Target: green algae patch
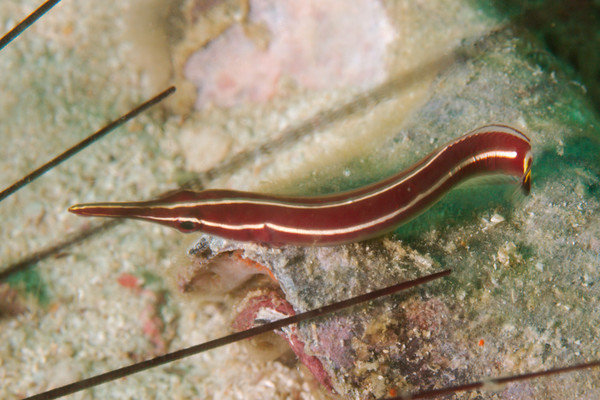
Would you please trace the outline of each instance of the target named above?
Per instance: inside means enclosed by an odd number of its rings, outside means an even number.
[[[40,305],[45,306],[49,304],[51,299],[45,282],[42,277],[37,268],[31,268],[26,270],[17,272],[11,275],[6,281],[10,286],[23,294],[34,298]]]
[[[424,234],[433,230],[450,230],[467,223],[474,223],[500,209],[504,215],[510,214],[515,202],[515,198],[521,197],[520,188],[515,185],[483,185],[479,187],[472,187],[458,188],[450,192],[425,212],[397,228],[394,233],[397,238],[411,243],[418,242]]]
[[[537,53],[546,52],[550,53],[562,64],[561,69],[572,70],[577,80],[581,82],[581,87],[587,94],[596,107],[600,106],[600,56],[597,50],[600,46],[600,4],[596,1],[585,1],[569,2],[549,0],[533,0],[528,1],[510,0],[478,0],[471,3],[497,19],[507,21],[513,26],[526,30],[536,36],[540,43]]]

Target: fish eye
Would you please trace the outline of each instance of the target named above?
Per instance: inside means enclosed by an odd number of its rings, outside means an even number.
[[[179,223],[179,228],[184,231],[189,231],[194,229],[195,228],[195,224],[193,222],[189,221],[183,221]]]
[[[532,162],[532,157],[530,153],[528,152],[525,157],[523,167],[523,172],[526,176],[527,175],[531,168]]]
[[[529,195],[531,188],[531,174],[530,170],[529,170],[523,179],[521,187],[525,195]]]
[[[524,160],[523,169],[524,167],[524,174],[521,187],[526,196],[530,193],[531,185],[531,173],[532,157],[530,153],[528,152]]]

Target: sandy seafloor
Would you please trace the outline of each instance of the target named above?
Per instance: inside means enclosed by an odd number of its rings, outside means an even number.
[[[533,370],[598,358],[600,217],[598,210],[598,128],[579,84],[547,60],[537,64],[539,52],[504,33],[475,45],[471,44],[499,24],[466,4],[440,0],[384,2],[394,34],[384,62],[388,76],[412,74],[399,90],[327,126],[318,126],[306,137],[207,182],[212,187],[294,192],[338,190],[374,180],[411,162],[460,133],[489,122],[512,123],[528,132],[534,143],[534,183],[531,195],[512,206],[497,205],[474,214],[450,214],[453,224],[420,231],[421,242],[406,242],[429,266],[456,268],[454,280],[442,297],[451,309],[461,309],[464,329],[451,336],[473,347],[460,361],[475,363],[471,373],[496,375]],[[26,311],[0,319],[0,398],[16,399],[155,355],[163,347],[174,351],[230,332],[232,296],[202,302],[175,294],[169,280],[194,238],[154,225],[131,221],[37,265],[33,272],[13,285],[27,294],[19,301]],[[66,213],[67,206],[80,202],[146,199],[172,188],[199,169],[209,168],[244,149],[250,149],[277,136],[284,128],[305,121],[318,111],[339,105],[366,89],[353,87],[316,92],[297,90],[260,105],[245,104],[229,110],[215,107],[182,116],[160,107],[145,114],[0,204],[1,235],[0,260],[4,266],[93,223]],[[162,88],[150,68],[139,65],[140,39],[130,31],[160,32],[166,22],[134,1],[62,2],[38,23],[0,53],[1,87],[0,104],[0,186],[4,186]],[[71,398],[244,398],[326,398],[308,372],[293,363],[259,357],[244,344],[236,344],[77,394]],[[596,399],[600,394],[599,371],[587,371],[538,382],[521,384],[503,391],[463,395],[459,398],[525,398]],[[0,5],[1,30],[6,31],[37,5],[34,1],[3,1]],[[118,281],[126,274],[137,276],[142,287],[130,289]],[[157,45],[156,54],[169,55]],[[459,57],[451,56],[462,45]]]

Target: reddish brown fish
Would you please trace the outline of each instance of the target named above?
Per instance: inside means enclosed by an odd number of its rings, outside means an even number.
[[[69,208],[70,212],[85,216],[122,217],[148,220],[176,228],[183,232],[200,231],[233,240],[263,243],[273,246],[286,245],[331,245],[367,239],[390,231],[426,210],[454,186],[469,178],[481,175],[501,173],[518,178],[525,193],[530,191],[531,147],[529,138],[518,130],[504,125],[489,125],[472,131],[436,150],[409,168],[391,177],[359,189],[332,195],[316,197],[288,197],[229,190],[182,191],[155,201],[127,203],[103,203],[75,205]]]

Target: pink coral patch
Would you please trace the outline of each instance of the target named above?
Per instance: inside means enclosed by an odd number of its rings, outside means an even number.
[[[301,88],[317,90],[353,87],[369,88],[385,80],[385,49],[394,37],[394,31],[379,0],[332,0],[324,2],[320,0],[250,0],[249,24],[266,28],[267,46],[247,36],[241,25],[235,25],[189,58],[184,68],[184,75],[198,87],[196,108],[200,109],[211,103],[221,107],[229,107],[248,102],[265,102],[276,94],[281,77],[288,77]]]
[[[117,281],[120,285],[124,287],[134,289],[132,288],[137,288],[141,285],[137,277],[131,274],[126,273],[122,273],[117,279]]]
[[[276,292],[272,291],[256,291],[249,294],[243,301],[239,308],[239,312],[235,320],[232,325],[234,329],[239,331],[249,329],[262,323],[268,318],[268,322],[295,315],[293,308],[285,299]],[[333,386],[330,377],[323,367],[323,365],[318,358],[305,352],[305,343],[298,337],[296,325],[291,325],[275,332],[285,339],[299,359],[311,372],[316,379],[325,387],[330,391],[334,392]]]

